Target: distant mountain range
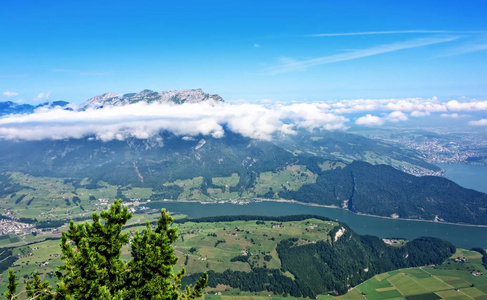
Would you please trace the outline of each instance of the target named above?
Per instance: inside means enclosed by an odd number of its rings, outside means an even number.
[[[33,113],[35,109],[44,107],[44,108],[63,107],[67,109],[72,109],[68,107],[69,103],[70,102],[62,101],[46,102],[35,106],[28,104],[18,104],[11,101],[4,102],[0,102],[0,116],[12,114],[28,114]]]
[[[0,116],[12,114],[28,114],[32,113],[37,109],[42,107],[47,108],[60,107],[71,110],[97,109],[109,106],[117,106],[131,104],[139,102],[156,103],[174,103],[178,104],[187,103],[196,103],[204,101],[215,103],[224,102],[223,98],[216,94],[210,94],[206,93],[201,89],[188,89],[157,92],[147,89],[138,93],[130,93],[122,95],[114,93],[107,93],[93,97],[80,105],[73,105],[66,101],[62,101],[46,102],[38,105],[22,104],[18,104],[11,101],[0,102]]]

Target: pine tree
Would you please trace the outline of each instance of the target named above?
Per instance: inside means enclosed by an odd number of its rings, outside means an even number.
[[[10,268],[9,273],[8,281],[7,290],[5,294],[5,298],[9,300],[13,300],[18,298],[17,297],[15,293],[18,282],[16,282],[16,278],[12,270]]]
[[[94,212],[92,225],[87,222],[76,225],[72,220],[67,233],[63,232],[60,245],[62,253],[63,264],[58,269],[56,273],[58,281],[56,291],[34,274],[34,282],[26,286],[27,296],[32,299],[188,299],[200,297],[208,279],[206,273],[196,283],[193,289],[187,288],[181,293],[181,279],[184,274],[184,268],[175,275],[172,268],[176,263],[178,259],[171,244],[177,240],[177,228],[169,226],[174,219],[163,210],[154,232],[148,222],[143,233],[137,232],[131,243],[132,260],[125,262],[120,259],[122,246],[128,244],[128,234],[122,234],[122,228],[132,216],[128,211],[126,207],[122,207],[120,199],[112,205],[108,211],[104,211],[99,215]],[[15,275],[10,271],[8,291],[5,295],[6,299],[15,299]]]

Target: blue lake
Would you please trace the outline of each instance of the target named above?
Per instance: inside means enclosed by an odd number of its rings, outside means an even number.
[[[207,204],[183,202],[158,202],[147,204],[151,208],[164,208],[173,213],[182,213],[187,215],[191,218],[196,218],[210,216],[235,215],[253,215],[278,216],[304,214],[312,214],[326,217],[346,223],[359,234],[365,234],[378,236],[383,238],[388,237],[403,237],[409,239],[413,239],[422,236],[429,236],[438,237],[447,240],[460,247],[465,248],[480,247],[487,248],[487,227],[477,227],[446,224],[430,222],[398,220],[359,215],[350,212],[342,209],[323,207],[310,206],[293,203],[271,202],[256,202],[244,205],[232,204],[227,203],[223,204]]]
[[[464,187],[477,190],[482,192],[487,193],[487,165],[476,165],[454,164],[435,164],[439,167],[445,170],[445,173],[448,178],[460,185]]]

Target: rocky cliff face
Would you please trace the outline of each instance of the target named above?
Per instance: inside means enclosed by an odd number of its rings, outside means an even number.
[[[147,89],[137,93],[131,93],[123,95],[112,93],[106,93],[92,98],[84,102],[80,107],[87,108],[100,108],[106,106],[126,105],[143,101],[149,103],[175,103],[179,104],[186,103],[196,103],[204,101],[208,101],[216,103],[225,101],[217,94],[211,95],[206,93],[201,89],[190,89],[167,91],[157,92]]]

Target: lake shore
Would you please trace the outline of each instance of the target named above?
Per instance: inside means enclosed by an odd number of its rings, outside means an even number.
[[[461,223],[457,223],[440,221],[419,219],[411,219],[398,217],[396,218],[392,217],[382,216],[375,215],[357,212],[353,212],[347,209],[332,205],[326,205],[314,203],[310,203],[300,202],[295,200],[281,199],[257,198],[250,200],[243,200],[239,201],[235,200],[224,200],[208,202],[195,200],[170,200],[166,199],[158,202],[167,202],[176,203],[180,202],[191,203],[197,203],[207,205],[222,204],[245,205],[252,203],[265,202],[269,202],[286,203],[304,205],[304,206],[319,207],[343,210],[357,215],[378,218],[392,220],[414,221],[419,222],[425,222],[432,223],[453,225],[470,227],[487,228],[487,225],[480,225]]]

